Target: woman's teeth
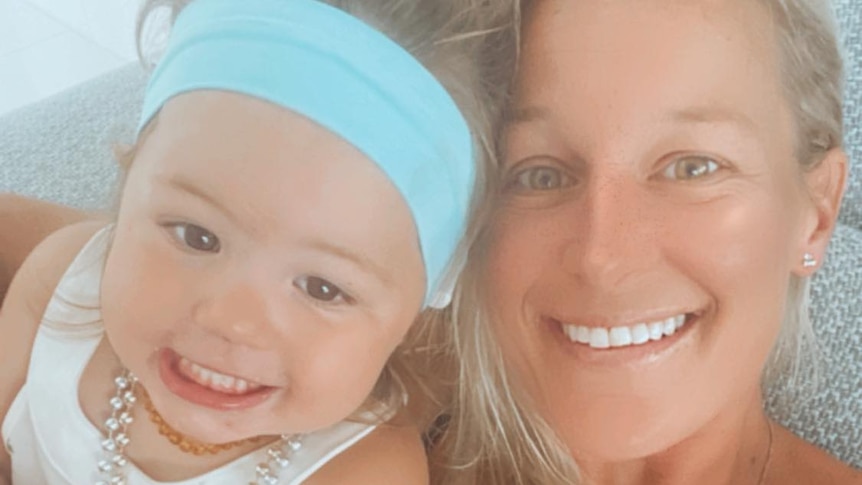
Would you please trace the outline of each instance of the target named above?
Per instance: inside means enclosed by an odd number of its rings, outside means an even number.
[[[181,356],[179,363],[179,372],[196,383],[215,391],[230,394],[243,394],[257,390],[264,386],[254,383],[238,377],[222,374],[210,369],[201,366]]]
[[[571,342],[588,345],[592,348],[603,349],[645,344],[651,341],[656,341],[668,336],[672,335],[686,323],[685,313],[662,320],[648,323],[641,323],[631,326],[623,326],[608,328],[562,324],[563,331]]]

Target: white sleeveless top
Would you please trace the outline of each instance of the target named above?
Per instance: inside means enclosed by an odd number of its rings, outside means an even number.
[[[100,281],[111,232],[109,226],[96,234],[81,250],[60,281],[48,305],[35,339],[26,382],[15,398],[2,425],[2,439],[12,459],[12,478],[15,485],[89,485],[101,480],[96,464],[104,457],[101,445],[104,434],[85,417],[78,403],[78,384],[83,371],[103,336],[99,303]],[[369,434],[376,426],[343,421],[331,428],[304,436],[302,447],[292,456],[290,467],[279,471],[279,485],[298,485],[333,458]],[[245,484],[255,479],[255,465],[266,461],[266,446],[200,476],[179,482],[159,482],[148,477],[131,463],[127,468],[126,485],[230,485]]]

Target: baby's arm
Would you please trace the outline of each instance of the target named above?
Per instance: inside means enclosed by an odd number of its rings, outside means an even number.
[[[371,433],[327,464],[306,481],[306,485],[331,485],[345,483],[353,485],[427,485],[429,481],[427,458],[419,433],[415,428],[407,426],[381,425]]]
[[[64,228],[48,237],[33,250],[14,277],[7,296],[0,309],[0,394],[0,423],[4,420],[11,404],[26,378],[32,344],[43,313],[56,285],[75,256],[87,241],[104,223],[92,222],[78,224]],[[4,446],[0,446],[0,484],[11,481],[11,459]]]
[[[27,255],[41,240],[61,227],[83,220],[91,215],[66,207],[9,193],[0,193],[0,304],[15,272]]]

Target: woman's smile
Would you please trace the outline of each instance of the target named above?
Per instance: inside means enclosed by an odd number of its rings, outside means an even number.
[[[602,326],[592,326],[565,322],[549,317],[543,319],[549,331],[553,333],[557,342],[563,346],[564,351],[583,364],[602,365],[633,365],[653,363],[682,346],[688,345],[700,321],[699,313],[681,313],[667,318],[651,321],[642,321],[632,325]]]

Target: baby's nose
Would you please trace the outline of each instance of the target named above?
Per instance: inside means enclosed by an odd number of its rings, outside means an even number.
[[[232,343],[257,348],[266,348],[276,330],[275,313],[272,301],[271,290],[261,287],[262,285],[246,280],[241,280],[220,287],[202,300],[195,308],[193,317],[196,323],[219,337]]]

